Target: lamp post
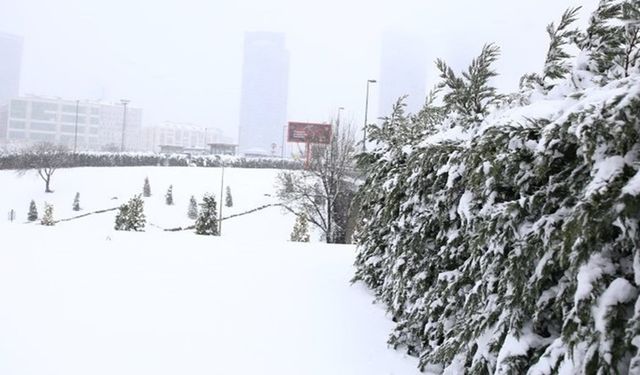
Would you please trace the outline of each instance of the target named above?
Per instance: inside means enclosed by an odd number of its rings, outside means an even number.
[[[222,219],[223,203],[223,197],[224,177],[224,169],[225,171],[224,161],[222,161],[221,164],[222,169],[221,170],[220,198],[219,204],[220,208],[219,207],[219,212],[218,227],[219,225],[218,235],[221,236]]]
[[[281,155],[282,163],[284,166],[285,150],[285,137],[287,130],[287,125],[283,125],[282,134],[281,151]]]
[[[367,82],[366,93],[365,110],[364,121],[363,133],[362,150],[364,153],[366,150],[366,130],[368,113],[369,93],[369,86],[371,83],[375,83],[378,81],[371,79],[370,78]]]
[[[74,141],[74,146],[73,153],[76,154],[77,150],[77,146],[78,128],[79,108],[79,100],[76,100],[75,119]]]
[[[336,134],[339,134],[340,120],[340,115],[342,110],[343,112],[344,108],[345,107],[339,107],[337,112],[336,123]]]
[[[123,114],[122,136],[121,143],[121,152],[125,152],[125,138],[126,124],[127,106],[130,101],[130,100],[125,99],[121,99],[121,103],[124,107]]]

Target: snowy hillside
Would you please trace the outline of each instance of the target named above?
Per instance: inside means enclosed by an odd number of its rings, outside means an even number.
[[[371,297],[361,286],[348,284],[352,273],[353,247],[343,245],[268,243],[248,234],[245,239],[199,236],[189,233],[145,233],[115,232],[108,238],[101,232],[79,231],[70,226],[51,227],[14,225],[0,227],[5,245],[0,251],[0,375],[165,374],[346,374],[417,374],[415,361],[387,348],[384,337],[391,325],[381,307],[371,304]]]
[[[194,194],[198,199],[207,191],[219,194],[220,169],[206,168],[135,167],[127,168],[81,168],[56,171],[52,185],[54,193],[44,194],[44,185],[34,173],[19,177],[12,171],[0,171],[0,185],[7,188],[0,197],[0,209],[5,212],[12,208],[17,209],[17,221],[0,221],[0,345],[0,375],[163,374],[417,374],[416,361],[386,347],[385,336],[391,325],[381,306],[371,304],[371,296],[361,285],[348,283],[353,274],[354,248],[346,245],[306,244],[287,242],[294,219],[277,207],[224,221],[222,237],[199,236],[191,232],[164,232],[160,228],[192,224],[186,216],[189,197]],[[36,199],[40,210],[45,199],[55,206],[55,218],[64,218],[90,211],[114,207],[140,191],[148,175],[153,196],[144,199],[148,224],[146,233],[113,231],[115,211],[45,227],[36,223],[25,224],[29,200]],[[225,209],[225,216],[272,203],[276,170],[225,169],[225,185],[230,185],[235,206]],[[174,206],[166,206],[164,195],[169,184],[173,184]],[[80,191],[81,212],[72,211],[73,196]]]

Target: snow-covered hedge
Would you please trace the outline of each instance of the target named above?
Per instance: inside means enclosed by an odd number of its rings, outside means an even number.
[[[132,153],[85,152],[81,152],[76,154],[70,153],[66,159],[65,167],[102,167],[131,166],[183,166],[218,167],[223,164],[228,167],[251,168],[296,169],[302,169],[302,163],[298,161],[273,158],[248,158],[236,156],[207,155],[191,156],[180,154]],[[0,169],[19,169],[31,159],[31,155],[23,152],[0,154]]]
[[[542,75],[533,74],[523,77],[520,93],[501,97],[489,85],[497,49],[488,45],[463,76],[456,76],[443,62],[437,62],[442,74],[443,105],[436,105],[435,94],[418,115],[406,116],[400,103],[383,125],[370,127],[370,140],[378,146],[360,158],[368,173],[359,195],[363,220],[359,230],[356,280],[365,282],[387,307],[397,325],[388,342],[420,357],[420,367],[447,374],[640,374],[640,229],[640,85],[638,31],[639,2],[602,0],[586,32],[569,29],[576,12],[568,11],[559,25],[548,28],[552,41]],[[574,60],[566,52],[569,45],[577,46],[580,52]]]

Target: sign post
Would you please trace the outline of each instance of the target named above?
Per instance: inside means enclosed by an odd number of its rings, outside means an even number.
[[[306,149],[305,151],[306,155],[306,159],[305,166],[308,167],[311,155],[311,144],[330,144],[331,138],[332,128],[330,124],[299,122],[288,122],[288,142],[299,143],[305,143]]]

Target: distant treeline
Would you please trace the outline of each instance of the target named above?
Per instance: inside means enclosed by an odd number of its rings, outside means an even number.
[[[234,156],[208,155],[191,156],[179,154],[131,153],[83,152],[74,154],[70,152],[63,157],[61,168],[84,167],[114,167],[137,166],[176,166],[219,167],[223,164],[227,167],[269,169],[301,169],[303,165],[301,162],[292,160],[271,158],[249,158]],[[17,169],[27,169],[36,155],[27,152],[0,154],[0,170]],[[37,155],[40,159],[44,155]]]

